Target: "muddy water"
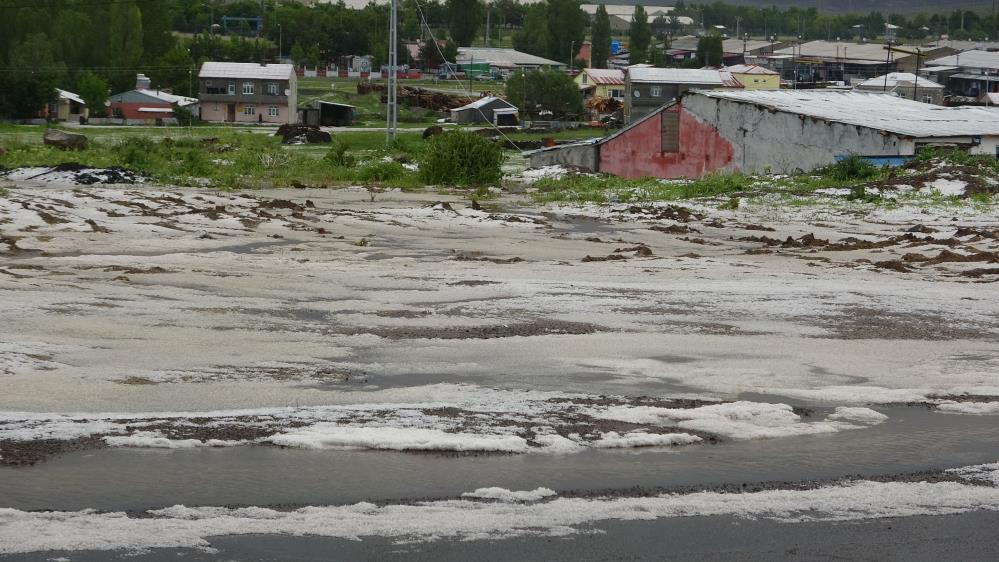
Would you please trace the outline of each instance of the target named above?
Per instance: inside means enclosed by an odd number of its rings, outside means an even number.
[[[31,468],[0,469],[0,506],[22,509],[77,509],[139,510],[168,505],[270,505],[337,504],[368,500],[396,501],[404,498],[452,497],[485,485],[528,490],[542,485],[558,490],[625,488],[636,486],[707,486],[745,482],[827,480],[850,475],[873,476],[999,461],[999,434],[994,417],[937,414],[922,408],[881,408],[891,419],[878,427],[827,435],[697,446],[667,451],[594,451],[568,455],[529,455],[464,457],[365,451],[320,451],[253,447],[178,451],[113,449],[64,455]]]

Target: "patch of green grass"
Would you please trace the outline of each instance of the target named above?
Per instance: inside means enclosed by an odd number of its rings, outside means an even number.
[[[754,187],[754,178],[740,173],[716,173],[694,180],[662,180],[650,177],[633,179],[604,175],[568,175],[561,178],[545,178],[535,183],[534,187],[539,189],[534,198],[540,202],[583,202],[604,203],[609,201],[632,202],[674,200],[714,196],[749,190]]]
[[[385,155],[418,153],[422,139],[414,134],[412,141],[402,141],[395,147],[384,147],[384,133],[374,134],[381,142],[377,150],[367,149],[367,144],[359,142],[365,149],[356,150],[349,139],[339,139],[345,147],[341,162],[331,162],[323,157],[330,152],[330,145],[282,146],[275,136],[231,132],[206,139],[191,137],[156,140],[147,136],[129,136],[113,141],[91,142],[86,150],[69,152],[43,145],[22,143],[7,144],[7,153],[0,157],[0,166],[11,168],[27,166],[49,166],[73,161],[89,167],[122,167],[148,176],[158,183],[187,186],[208,186],[225,189],[239,189],[294,186],[312,186],[321,187],[361,183],[403,187],[420,186],[419,175],[394,162],[384,163]],[[354,160],[368,163],[361,166],[353,166]]]

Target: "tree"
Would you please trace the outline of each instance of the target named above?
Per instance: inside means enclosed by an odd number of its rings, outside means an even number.
[[[574,118],[583,113],[582,95],[572,78],[562,72],[550,70],[519,71],[508,79],[506,87],[506,94],[511,103],[520,104],[522,112],[526,115],[537,114],[543,111],[550,111],[555,118]]]
[[[722,36],[713,33],[712,35],[702,36],[698,41],[696,52],[696,59],[699,66],[704,67],[715,67],[722,66],[723,62],[723,47]]]
[[[548,22],[547,7],[545,3],[541,2],[528,6],[523,26],[513,37],[513,46],[517,50],[538,56],[548,56],[547,29]]]
[[[646,62],[651,39],[651,31],[646,13],[641,5],[636,5],[629,32],[629,64],[637,64]]]
[[[420,57],[425,68],[435,68],[440,66],[445,62],[456,62],[458,52],[456,43],[449,40],[440,48],[431,41],[427,41],[421,46],[420,53]]]
[[[141,12],[133,0],[111,3],[108,23],[109,35],[109,55],[110,65],[115,73],[112,79],[112,85],[115,91],[122,91],[127,90],[134,85],[135,76],[143,54],[143,37]]]
[[[172,23],[171,12],[171,2],[161,1],[143,2],[141,10],[142,34],[142,41],[144,60],[151,62],[157,60],[168,52],[175,44],[174,37],[171,32]]]
[[[450,14],[449,27],[451,38],[460,46],[470,46],[475,38],[484,13],[478,0],[448,0],[448,6]]]
[[[295,66],[299,66],[305,62],[307,56],[306,52],[299,42],[293,44],[290,52],[290,56]]]
[[[586,18],[585,13],[581,10],[578,0],[548,0],[547,19],[548,58],[569,63],[573,60],[585,37]]]
[[[105,117],[108,113],[105,105],[110,93],[108,82],[105,79],[90,71],[85,71],[79,77],[77,83],[77,92],[84,101],[88,107],[90,116],[95,117]]]
[[[610,56],[611,36],[610,21],[605,7],[602,3],[597,9],[594,21],[591,30],[591,39],[592,43],[591,54],[591,66],[594,68],[606,68],[608,60]]]
[[[170,90],[175,93],[187,96],[194,97],[194,78],[192,74],[194,70],[195,64],[187,49],[181,45],[177,45],[159,59],[157,66],[151,77],[157,87]]]
[[[65,65],[55,62],[50,41],[43,32],[27,36],[23,42],[14,46],[10,55],[11,72],[5,76],[5,85],[0,91],[0,115],[17,118],[29,118],[34,116],[48,104],[56,99],[56,87],[65,74]]]

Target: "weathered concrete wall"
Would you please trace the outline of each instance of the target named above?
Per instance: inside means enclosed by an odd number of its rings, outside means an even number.
[[[597,146],[593,144],[585,144],[583,145],[567,145],[549,149],[537,151],[530,154],[529,159],[532,168],[555,165],[569,166],[592,172],[597,171]]]
[[[665,178],[695,178],[709,172],[732,167],[734,151],[730,142],[724,138],[710,125],[701,121],[691,113],[681,110],[679,105],[674,105],[636,125],[602,144],[599,151],[600,171],[630,178],[649,176]],[[679,113],[679,152],[662,152],[662,114],[667,113]]]
[[[683,98],[684,111],[715,127],[719,135],[728,140],[735,152],[730,168],[755,173],[773,172],[786,173],[798,170],[808,171],[834,162],[836,156],[855,154],[870,156],[912,155],[912,145],[895,135],[853,125],[827,122],[819,119],[789,113],[773,111],[747,103],[741,103],[695,95]]]

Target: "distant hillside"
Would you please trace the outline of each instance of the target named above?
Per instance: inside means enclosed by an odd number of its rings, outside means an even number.
[[[764,8],[774,6],[781,8],[796,6],[800,8],[814,7],[823,11],[854,12],[866,13],[871,11],[892,12],[900,13],[907,12],[947,12],[957,9],[971,9],[981,11],[991,11],[993,0],[723,0],[726,4],[758,6]],[[676,1],[664,0],[641,1],[631,0],[607,0],[606,4],[661,6],[673,6]],[[711,4],[714,0],[686,0],[686,4]]]

